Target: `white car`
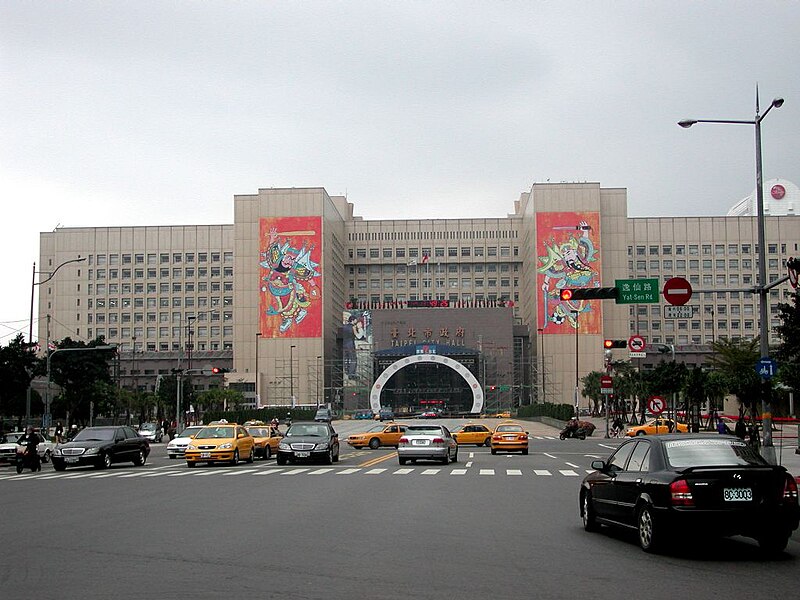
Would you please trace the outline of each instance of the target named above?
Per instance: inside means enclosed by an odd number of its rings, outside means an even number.
[[[13,432],[2,435],[4,442],[0,444],[0,463],[5,463],[10,464],[16,462],[16,454],[17,442],[24,434],[24,432]],[[43,441],[39,443],[37,449],[43,463],[49,462],[56,444],[43,432],[37,432],[39,436]]]
[[[149,442],[158,443],[162,441],[163,431],[160,425],[156,423],[144,423],[139,426],[138,431],[139,435],[146,438]]]
[[[195,434],[205,427],[203,426],[188,426],[181,433],[167,444],[167,452],[170,459],[181,457],[185,454],[186,448]]]

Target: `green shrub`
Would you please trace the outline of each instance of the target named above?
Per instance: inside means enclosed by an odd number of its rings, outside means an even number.
[[[282,422],[286,419],[287,412],[290,413],[293,421],[313,420],[316,411],[313,409],[290,409],[286,407],[280,408],[245,409],[224,411],[220,410],[214,411],[206,411],[203,415],[203,419],[204,423],[224,419],[232,423],[237,423],[241,424],[247,421],[254,420],[259,420],[266,423],[276,417]]]
[[[569,420],[574,414],[574,407],[569,404],[538,403],[530,405],[520,406],[516,415],[521,418],[528,417],[538,417],[545,416],[564,421]]]

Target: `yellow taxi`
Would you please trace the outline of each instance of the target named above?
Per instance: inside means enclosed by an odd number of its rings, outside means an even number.
[[[397,447],[400,439],[406,430],[406,425],[395,423],[389,423],[385,424],[375,425],[362,433],[351,434],[347,439],[347,443],[354,448],[362,448],[367,446],[371,449],[376,449],[382,446],[390,446]]]
[[[643,435],[665,434],[675,432],[675,420],[664,418],[652,419],[644,424],[639,426],[629,427],[624,435],[631,437]],[[688,425],[684,423],[677,423],[677,432],[684,433],[688,432]]]
[[[491,454],[495,454],[499,451],[507,451],[505,452],[519,451],[524,455],[528,455],[528,433],[522,425],[514,422],[503,422],[496,427],[491,438]]]
[[[453,436],[459,445],[474,444],[477,446],[491,446],[492,431],[484,425],[476,423],[468,423],[453,431]]]
[[[244,426],[235,423],[215,422],[204,427],[196,433],[186,448],[185,457],[188,467],[194,467],[198,463],[203,462],[207,463],[226,462],[234,466],[242,459],[252,464],[255,456],[255,443],[253,437]]]
[[[281,439],[283,438],[283,434],[275,427],[261,423],[250,425],[245,424],[246,429],[253,437],[255,449],[255,456],[265,460],[270,458],[277,450]]]

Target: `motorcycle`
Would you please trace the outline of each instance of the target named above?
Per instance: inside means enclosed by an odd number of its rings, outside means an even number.
[[[586,431],[582,426],[577,428],[565,428],[561,431],[559,436],[562,441],[568,438],[575,438],[585,440],[586,436]]]
[[[26,446],[22,445],[18,445],[16,449],[16,470],[17,474],[21,474],[26,467],[30,468],[31,472],[41,471],[41,462],[37,451],[29,452]]]

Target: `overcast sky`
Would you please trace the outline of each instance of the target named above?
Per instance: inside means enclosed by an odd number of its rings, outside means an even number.
[[[628,189],[630,216],[719,215],[754,190],[754,134],[752,125],[699,125],[685,131],[675,124],[683,118],[753,119],[757,82],[765,108],[776,95],[787,100],[763,122],[764,179],[780,177],[800,184],[800,5],[796,2],[606,2],[602,1],[448,2],[262,2],[32,1],[4,0],[0,5],[0,192],[5,213],[0,226],[3,292],[0,296],[0,342],[5,344],[18,330],[27,334],[32,263],[38,260],[38,233],[62,227],[233,223],[233,195],[254,193],[261,187],[325,187],[330,194],[346,194],[363,218],[498,217],[513,211],[513,202],[535,182],[588,181]]]

